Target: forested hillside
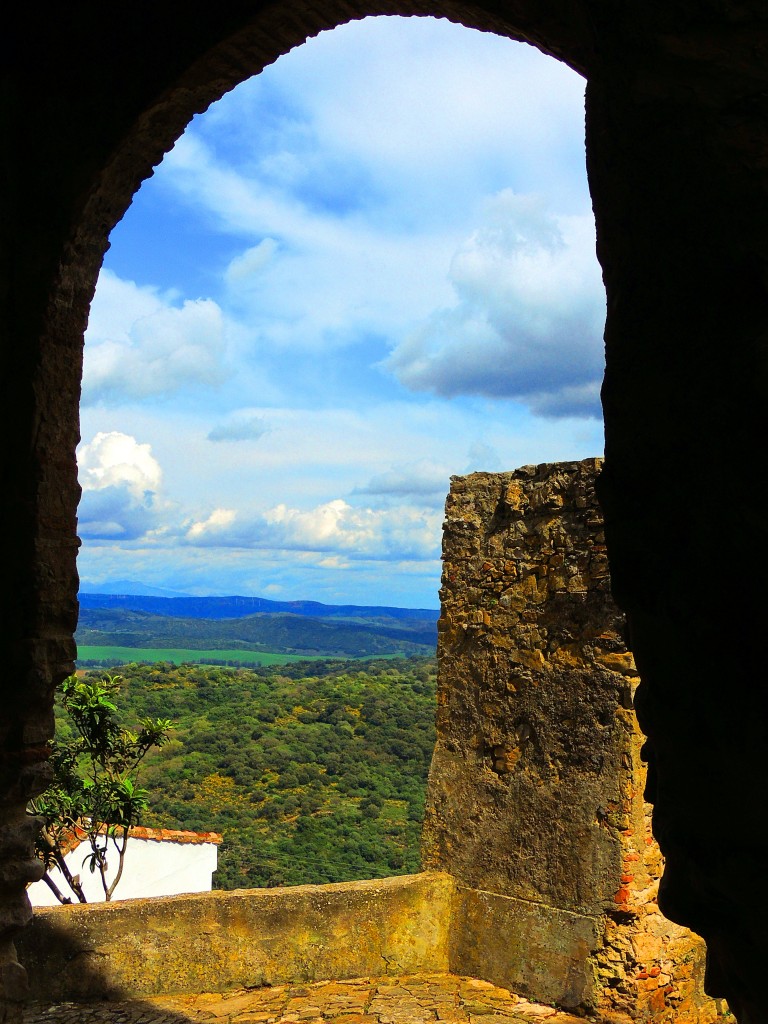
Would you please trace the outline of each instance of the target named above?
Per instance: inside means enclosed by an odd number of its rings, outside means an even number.
[[[122,666],[124,686],[120,701],[128,725],[145,715],[170,717],[176,724],[171,742],[148,756],[141,783],[151,792],[151,813],[143,823],[156,826],[220,831],[224,836],[215,885],[219,888],[270,886],[378,877],[419,870],[419,842],[427,773],[434,743],[435,659],[415,659],[364,663],[331,661],[296,663],[276,669],[236,669],[166,664]]]

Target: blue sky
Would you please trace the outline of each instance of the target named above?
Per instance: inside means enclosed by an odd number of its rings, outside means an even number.
[[[534,48],[432,19],[375,18],[343,26],[296,49],[195,118],[113,231],[87,328],[79,466],[82,587],[130,579],[181,592],[437,607],[441,514],[451,475],[602,454],[603,443],[598,394],[603,360],[604,294],[594,252],[594,226],[584,167],[583,80]]]

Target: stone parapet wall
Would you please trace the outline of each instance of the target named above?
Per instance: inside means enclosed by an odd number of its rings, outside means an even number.
[[[650,808],[643,801],[645,775],[640,753],[642,742],[631,703],[638,676],[623,637],[623,617],[612,601],[601,514],[593,490],[601,461],[525,467],[514,472],[454,478],[446,507],[439,634],[438,737],[431,771],[423,845],[424,867],[449,872],[459,884],[460,938],[454,948],[454,970],[482,975],[532,997],[600,1013],[602,1020],[706,1022],[716,1019],[720,1009],[702,993],[703,942],[661,916],[655,903],[662,860],[650,833]]]
[[[436,873],[368,881],[133,900],[40,909],[19,943],[19,953],[30,975],[32,999],[64,1001],[220,991],[264,985],[424,972],[446,973],[449,967],[449,934],[455,888],[452,878]]]

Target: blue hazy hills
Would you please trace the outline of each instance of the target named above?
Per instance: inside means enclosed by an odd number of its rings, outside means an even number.
[[[434,609],[413,609],[388,606],[330,605],[310,600],[283,602],[248,596],[161,596],[155,593],[134,594],[81,592],[80,596],[80,616],[76,639],[80,645],[146,648],[237,649],[332,657],[357,657],[435,654],[438,612]]]

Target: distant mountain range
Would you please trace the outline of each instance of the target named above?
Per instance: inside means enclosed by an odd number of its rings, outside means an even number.
[[[436,647],[438,610],[412,609],[384,606],[328,605],[313,601],[279,602],[253,597],[166,597],[149,594],[103,594],[81,593],[77,642],[84,647],[127,647],[140,649],[243,650],[307,656],[360,657],[391,655],[433,655]]]
[[[413,619],[436,622],[440,611],[432,609],[417,609],[383,606],[331,605],[310,601],[283,602],[248,596],[208,596],[204,597],[184,596],[161,596],[157,593],[103,593],[81,592],[79,596],[81,610],[119,608],[134,611],[143,611],[171,617],[217,619],[241,618],[259,613],[284,613],[317,618],[344,617]]]

